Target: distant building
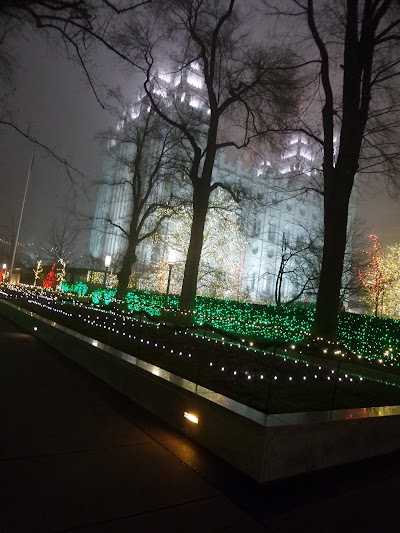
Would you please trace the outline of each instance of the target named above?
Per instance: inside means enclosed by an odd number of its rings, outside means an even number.
[[[206,283],[199,281],[199,293],[223,297],[244,298],[256,301],[274,301],[278,279],[283,301],[293,298],[305,280],[296,279],[296,262],[301,258],[295,256],[282,270],[282,265],[290,252],[300,249],[311,237],[315,237],[322,226],[322,206],[321,195],[316,192],[320,179],[317,160],[306,137],[297,134],[289,140],[288,147],[280,156],[268,159],[254,158],[250,160],[244,152],[237,151],[238,156],[233,160],[230,152],[218,151],[213,174],[213,180],[244,188],[248,193],[238,205],[231,210],[233,214],[222,230],[218,225],[208,237],[211,245],[207,263],[211,270],[205,274]],[[120,155],[129,148],[123,143],[112,140],[104,164],[103,182],[99,190],[89,250],[92,257],[102,263],[106,256],[111,256],[114,270],[118,271],[118,264],[126,246],[126,239],[119,227],[128,228],[131,205],[130,188],[126,181],[127,169],[119,164]],[[137,264],[133,267],[137,274],[139,286],[156,289],[155,280],[157,269],[165,268],[168,261],[169,236],[181,232],[178,220],[168,220],[163,226],[158,240],[144,242],[140,247]],[[203,81],[194,64],[173,79],[160,75],[165,82],[165,89],[158,89],[165,98],[173,98],[180,105],[195,109],[199,122],[207,115],[207,106],[202,91]],[[131,119],[139,120],[142,114],[148,112],[147,103],[142,99],[131,109]],[[182,268],[174,268],[174,279],[173,290],[178,292]],[[159,195],[168,194],[170,184],[168,180],[153,193]],[[212,249],[212,240],[223,232],[223,242],[218,241]],[[184,254],[178,249],[178,264],[183,265]],[[218,282],[218,290],[211,290],[213,275]],[[191,187],[182,180],[181,185],[190,196]],[[311,183],[314,189],[306,192],[301,188]],[[300,298],[308,298],[306,289]],[[122,120],[117,129],[126,127]]]

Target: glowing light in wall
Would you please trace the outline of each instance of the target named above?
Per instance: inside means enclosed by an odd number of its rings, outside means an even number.
[[[186,412],[184,412],[184,416],[185,418],[193,423],[198,424],[199,420],[197,416],[192,413]]]

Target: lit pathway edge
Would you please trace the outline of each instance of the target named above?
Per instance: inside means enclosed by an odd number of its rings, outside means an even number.
[[[383,406],[367,408],[344,409],[329,411],[322,411],[291,413],[284,413],[276,415],[267,415],[220,394],[174,374],[164,369],[140,359],[57,323],[5,300],[1,299],[0,304],[11,307],[16,310],[82,341],[112,356],[122,360],[170,383],[176,386],[191,392],[237,414],[265,427],[271,427],[309,424],[334,421],[393,416],[400,415],[400,406]],[[35,335],[35,330],[31,330],[30,334]]]

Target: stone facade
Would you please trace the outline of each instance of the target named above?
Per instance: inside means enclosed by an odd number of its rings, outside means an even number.
[[[243,297],[256,301],[273,301],[277,281],[282,264],[282,256],[296,249],[322,226],[322,197],[316,191],[319,186],[320,176],[317,163],[318,159],[305,137],[295,135],[289,141],[286,150],[269,160],[259,157],[249,157],[247,152],[237,151],[235,159],[230,152],[218,151],[213,174],[213,180],[244,189],[243,199],[234,210],[238,222],[235,226],[235,236],[224,235],[225,246],[224,257],[232,266],[234,272],[229,283],[230,288],[217,296],[224,297]],[[133,155],[134,147],[112,140],[104,163],[103,182],[99,189],[95,216],[90,242],[90,255],[101,262],[109,254],[113,259],[113,267],[116,272],[126,245],[126,239],[117,226],[128,228],[131,207],[130,186],[127,182],[127,168],[120,164],[121,155]],[[200,121],[207,117],[207,107],[202,96],[202,84],[196,68],[181,73],[179,79],[165,81],[175,100],[197,114]],[[142,243],[138,251],[138,261],[134,268],[144,280],[148,272],[155,271],[162,262],[168,264],[168,235],[174,233],[175,220],[169,220],[162,226],[160,239],[156,242],[151,240]],[[293,277],[283,272],[281,276],[281,291],[283,300],[291,299],[298,289],[294,286]],[[137,120],[149,109],[144,100],[139,100],[130,113],[130,119]],[[169,195],[172,180],[162,179],[151,195]],[[190,197],[190,185],[182,179],[179,186]],[[173,290],[179,292],[178,268],[176,269]],[[231,244],[239,239],[241,243],[240,252]],[[178,263],[184,263],[184,253],[178,252]],[[116,130],[127,127],[122,119]],[[312,185],[311,190],[305,192],[303,187]],[[214,270],[218,270],[218,264],[213,264]],[[216,227],[214,234],[220,232]],[[208,263],[213,263],[212,256]]]

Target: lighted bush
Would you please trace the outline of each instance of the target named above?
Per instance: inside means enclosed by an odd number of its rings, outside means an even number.
[[[144,291],[134,290],[128,292],[125,298],[129,310],[136,312],[145,312],[151,316],[160,316],[161,310],[167,303],[168,308],[177,309],[178,307],[179,299],[179,295],[168,295],[166,303],[166,296],[162,294],[153,293],[149,291]]]
[[[315,310],[312,306],[296,307],[265,305],[203,297],[197,297],[196,301],[194,322],[200,325],[205,323],[222,330],[243,335],[260,336],[267,339],[285,341],[300,341],[304,339],[304,332],[309,331],[314,317]]]
[[[88,291],[88,287],[85,283],[81,282],[77,282],[73,284],[69,284],[65,282],[62,283],[61,289],[62,291],[67,292],[78,295],[79,296],[84,296],[86,295]]]
[[[80,296],[84,296],[87,294],[88,290],[88,285],[82,282],[76,282],[73,286],[73,292],[78,295]]]
[[[206,322],[214,327],[230,332],[288,342],[297,342],[308,339],[302,332],[309,332],[314,318],[315,310],[314,306],[265,306],[249,303],[200,297],[196,298],[195,323]],[[361,353],[372,359],[394,357],[395,353],[400,352],[400,320],[389,319],[351,313],[339,313],[338,341],[352,351]]]
[[[315,314],[315,307],[311,305],[297,305],[280,307],[204,297],[196,297],[194,317],[194,323],[198,325],[208,325],[220,330],[240,335],[260,337],[266,340],[274,340],[284,342],[299,342],[307,340]],[[362,354],[372,359],[394,357],[400,350],[400,320],[396,320],[349,313],[339,313],[338,341],[351,350]],[[165,304],[165,295],[152,293],[148,291],[131,291],[125,296],[129,309],[137,312],[144,311],[153,316],[160,316],[161,310]],[[167,305],[170,309],[178,309],[179,295],[169,295]]]
[[[348,313],[341,313],[339,317],[338,340],[354,351],[364,354],[373,359],[384,357],[390,359],[400,352],[400,320],[385,318],[380,318],[369,315],[363,315]]]
[[[94,304],[98,304],[103,303],[101,304],[109,305],[111,302],[115,297],[117,290],[116,288],[100,288],[102,289],[97,289],[91,293],[91,297],[92,301]]]

